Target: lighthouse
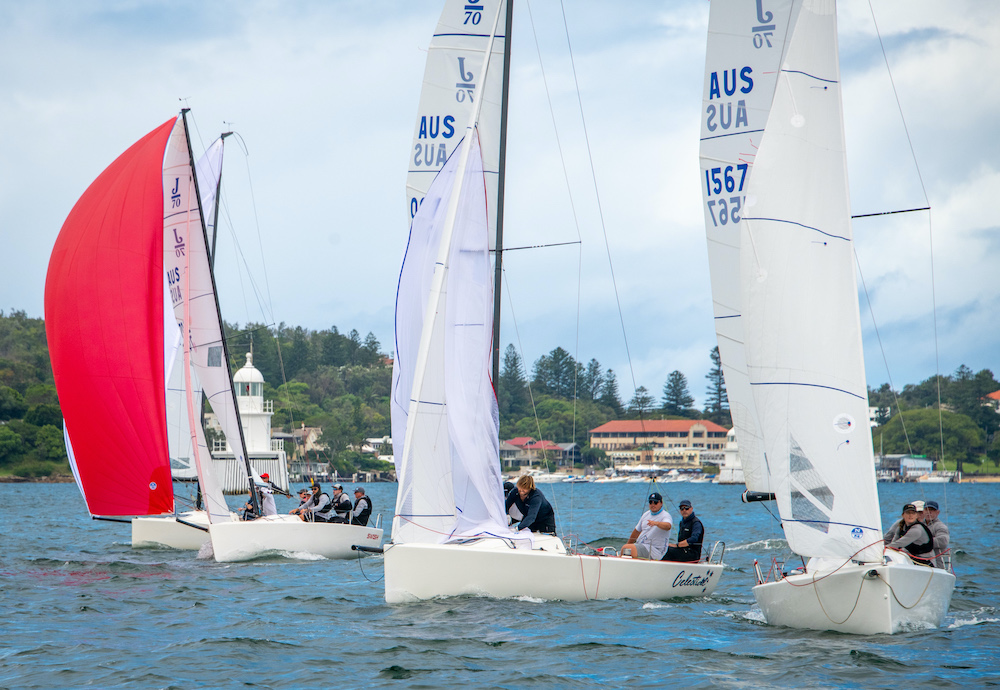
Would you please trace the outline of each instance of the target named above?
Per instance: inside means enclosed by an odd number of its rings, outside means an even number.
[[[253,365],[253,351],[246,353],[246,364],[232,375],[248,458],[258,474],[267,473],[271,481],[284,490],[288,490],[288,471],[285,451],[281,440],[271,439],[271,420],[273,413],[273,400],[264,400],[263,392],[264,380],[262,373]],[[213,449],[213,460],[217,474],[223,482],[223,490],[228,493],[245,493],[247,489],[245,468],[240,467],[228,442],[219,440],[217,447]]]

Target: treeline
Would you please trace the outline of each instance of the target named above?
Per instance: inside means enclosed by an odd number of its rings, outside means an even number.
[[[0,310],[0,473],[19,476],[48,476],[54,473],[69,474],[69,468],[63,440],[62,416],[58,403],[50,362],[43,320],[28,318],[24,311],[12,311],[8,316]]]
[[[623,403],[616,374],[594,358],[585,364],[578,362],[563,348],[558,347],[535,361],[529,379],[516,348],[512,344],[507,346],[503,356],[498,391],[501,437],[530,436],[560,442],[573,441],[585,448],[589,441],[589,430],[613,419],[668,418],[708,419],[729,426],[728,404],[717,347],[710,352],[712,364],[705,393],[707,404],[703,410],[696,409],[685,375],[676,369],[669,373],[660,398],[656,400],[644,386],[638,386],[628,403]],[[595,453],[585,453],[592,461]]]
[[[869,405],[876,408],[876,428],[873,432],[874,449],[888,454],[913,453],[937,460],[941,458],[955,462],[959,471],[967,470],[966,464],[982,465],[991,460],[995,468],[1000,467],[1000,416],[994,408],[985,404],[990,393],[1000,390],[1000,384],[990,370],[984,369],[976,373],[962,364],[952,376],[933,376],[918,384],[906,384],[901,391],[894,391],[888,383],[868,390]],[[937,414],[940,402],[941,415]]]

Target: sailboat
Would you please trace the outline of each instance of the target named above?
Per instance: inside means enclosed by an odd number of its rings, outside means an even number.
[[[513,530],[507,525],[499,457],[499,421],[495,390],[499,292],[494,287],[502,250],[503,167],[512,1],[486,0],[480,2],[448,1],[443,11],[428,54],[408,182],[412,224],[397,291],[396,343],[391,400],[393,445],[399,486],[391,542],[384,547],[385,600],[392,603],[459,595],[577,600],[622,598],[657,599],[711,595],[724,571],[720,563],[676,563],[569,553],[559,536]],[[498,257],[491,267],[490,250]]]
[[[153,540],[161,544],[162,532],[180,526],[198,531],[207,530],[216,561],[244,560],[268,553],[301,552],[333,558],[353,557],[351,544],[380,542],[383,531],[370,527],[306,523],[291,515],[268,516],[249,522],[234,519],[216,479],[195,406],[195,373],[229,443],[246,469],[247,486],[258,516],[261,512],[256,487],[260,482],[248,460],[208,252],[209,243],[184,110],[141,139],[104,171],[77,202],[63,226],[53,250],[46,282],[46,325],[56,385],[65,418],[65,432],[74,470],[92,516],[155,516],[133,519],[133,541],[136,527],[160,531]],[[168,449],[166,389],[177,350],[182,350],[187,412],[195,465],[205,503],[207,524],[159,517],[175,514]]]
[[[766,576],[756,567],[755,598],[768,624],[861,634],[892,633],[910,626],[939,625],[948,608],[955,582],[953,573],[916,564],[904,553],[883,547],[872,441],[867,422],[867,399],[848,192],[834,0],[715,0],[711,3],[701,130],[701,176],[717,337],[746,484],[745,500],[776,500],[789,548],[803,558],[803,565],[787,574],[777,563]]]

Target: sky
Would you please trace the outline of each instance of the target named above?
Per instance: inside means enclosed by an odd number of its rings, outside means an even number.
[[[41,317],[48,256],[67,213],[92,180],[131,144],[187,106],[191,108],[196,153],[227,129],[239,134],[227,143],[216,279],[225,320],[373,332],[385,352],[392,352],[395,289],[408,231],[405,179],[426,51],[442,5],[438,0],[153,1],[149,0],[0,0],[0,309]],[[556,347],[615,371],[624,402],[641,384],[658,400],[669,372],[681,370],[701,407],[715,339],[699,181],[698,142],[709,3],[705,0],[574,0],[565,3],[515,2],[507,164],[505,246],[577,243],[506,253],[501,345],[516,344],[527,366]],[[1000,107],[1000,3],[918,0],[842,1],[838,13],[851,201],[855,215],[928,206],[933,210],[854,222],[868,383],[896,388],[965,366],[1000,373],[1000,231],[1000,140],[995,123]]]

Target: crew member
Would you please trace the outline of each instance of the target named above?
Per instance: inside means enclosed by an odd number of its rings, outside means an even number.
[[[901,525],[898,536],[888,544],[889,547],[903,550],[915,558],[915,562],[928,562],[927,560],[934,549],[934,541],[930,529],[922,522],[918,521],[916,506],[912,503],[908,503],[903,506]]]
[[[523,516],[515,529],[519,530],[528,529],[533,532],[556,534],[556,528],[553,509],[540,490],[535,487],[534,479],[529,475],[522,475],[517,481],[516,490],[509,493],[505,501],[505,510],[509,511],[512,506],[516,506]]]
[[[365,490],[361,487],[356,487],[354,491],[355,500],[351,516],[351,524],[356,525],[367,526],[371,514],[373,509],[371,499],[365,495]]]
[[[621,548],[621,557],[627,554],[635,558],[660,560],[666,552],[668,544],[670,531],[672,527],[672,518],[664,508],[661,493],[654,492],[649,495],[648,501],[649,509],[643,513],[628,540]]]
[[[661,560],[667,561],[696,562],[700,560],[705,534],[703,524],[695,514],[691,502],[686,499],[678,503],[682,519],[678,526],[679,530],[677,543],[668,547],[665,554]]]

